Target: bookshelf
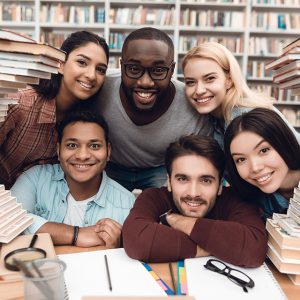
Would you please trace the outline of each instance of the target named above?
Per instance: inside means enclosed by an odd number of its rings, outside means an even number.
[[[290,108],[298,111],[300,116],[300,100],[290,95],[290,91],[279,90],[272,84],[271,73],[264,70],[265,64],[279,56],[282,47],[300,36],[300,0],[136,0],[128,0],[124,1],[116,0],[22,0],[16,1],[2,0],[0,4],[0,27],[20,31],[30,35],[36,39],[59,47],[68,34],[75,30],[86,29],[104,36],[111,48],[110,67],[119,68],[120,49],[126,35],[130,32],[142,26],[153,26],[166,32],[172,39],[175,45],[176,77],[182,79],[181,61],[185,53],[199,42],[210,41],[217,41],[228,47],[235,55],[251,88],[261,91],[278,99],[278,105],[279,109]]]

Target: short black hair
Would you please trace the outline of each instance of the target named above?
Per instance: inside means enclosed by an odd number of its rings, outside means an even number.
[[[95,113],[90,110],[83,110],[79,108],[81,108],[79,105],[64,117],[62,121],[56,124],[56,128],[58,136],[58,143],[61,143],[63,135],[63,132],[66,126],[72,123],[81,122],[91,123],[95,123],[99,125],[103,130],[105,135],[105,139],[107,144],[109,143],[109,129],[107,124],[104,118],[99,114]]]
[[[131,32],[125,39],[122,48],[122,56],[124,55],[123,54],[127,49],[129,42],[135,40],[157,40],[166,43],[169,49],[169,53],[172,58],[174,57],[174,45],[172,40],[167,34],[160,30],[152,27],[144,27]]]
[[[170,144],[166,151],[165,156],[165,164],[167,171],[168,175],[171,176],[173,162],[176,158],[188,155],[194,155],[201,156],[209,160],[218,171],[220,180],[222,178],[225,166],[225,161],[224,154],[222,150],[217,141],[213,138],[209,136],[197,135],[189,135],[182,137],[177,141]]]

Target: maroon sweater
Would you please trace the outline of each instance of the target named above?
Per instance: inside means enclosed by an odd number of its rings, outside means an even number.
[[[159,223],[159,216],[170,209],[174,212],[179,213],[173,201],[171,193],[168,192],[166,188],[152,188],[144,191],[137,199],[130,213],[123,226],[123,240],[125,251],[130,257],[147,262],[165,262],[181,260],[187,258],[192,258],[196,256],[197,244],[212,255],[229,263],[245,267],[257,267],[261,265],[265,259],[267,248],[267,235],[264,222],[261,219],[255,206],[241,200],[228,188],[224,188],[222,195],[218,197],[215,205],[205,218],[199,218],[196,222],[190,236],[182,232]]]

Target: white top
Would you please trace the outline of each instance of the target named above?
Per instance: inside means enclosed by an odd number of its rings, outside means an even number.
[[[85,200],[78,201],[74,199],[70,192],[67,196],[67,201],[68,207],[67,205],[67,210],[63,223],[69,225],[74,226],[78,226],[78,224],[83,224],[80,226],[83,226],[85,213],[87,208],[88,202],[92,201],[95,197],[95,195]]]

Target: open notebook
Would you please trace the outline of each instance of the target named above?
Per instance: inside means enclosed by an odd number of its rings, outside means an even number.
[[[195,297],[198,300],[211,300],[228,299],[232,300],[253,299],[267,299],[278,300],[287,299],[279,285],[266,264],[264,264],[258,268],[240,268],[227,263],[226,264],[231,267],[242,271],[254,280],[255,286],[252,288],[248,288],[248,293],[244,292],[241,287],[231,282],[227,277],[206,269],[204,266],[208,259],[215,258],[213,257],[205,257],[201,258],[185,259],[185,265],[187,277],[188,289],[188,294]]]
[[[59,255],[59,259],[63,260],[67,265],[65,273],[65,280],[70,300],[80,300],[82,296],[167,296],[163,290],[139,261],[129,258],[126,254],[123,248],[119,249],[115,249]],[[105,253],[107,256],[112,285],[112,292],[109,288],[104,257]]]

